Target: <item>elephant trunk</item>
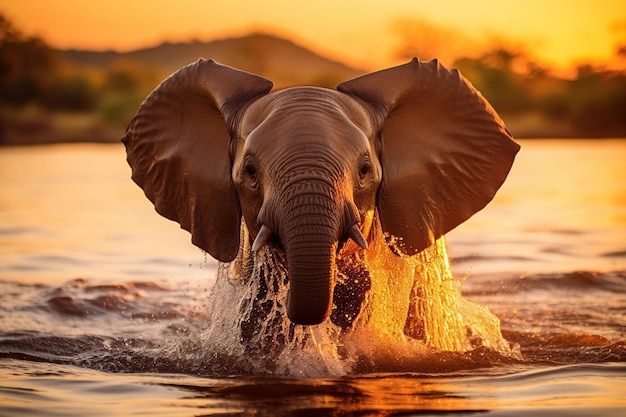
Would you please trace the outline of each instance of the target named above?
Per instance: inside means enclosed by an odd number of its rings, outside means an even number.
[[[367,242],[358,226],[355,208],[349,202],[343,212],[346,216],[337,215],[342,210],[327,210],[322,214],[302,214],[291,216],[279,237],[284,247],[290,284],[287,303],[287,313],[290,320],[296,324],[309,325],[322,323],[330,314],[332,307],[332,297],[337,274],[336,257],[340,238],[345,239],[350,238],[363,249],[367,249]],[[266,244],[275,232],[263,222],[252,245],[252,251],[258,251]],[[311,206],[319,209],[319,204]]]
[[[311,325],[322,323],[329,316],[332,308],[332,296],[336,278],[335,254],[338,242],[333,238],[333,234],[321,235],[304,232],[288,238],[285,244],[286,259],[290,285],[287,303],[287,313],[290,320],[296,324]]]
[[[319,324],[328,318],[331,312],[333,292],[337,276],[336,259],[339,242],[350,238],[363,248],[367,248],[367,243],[358,226],[359,214],[355,204],[341,192],[345,188],[340,186],[334,181],[326,181],[308,176],[293,182],[281,192],[280,204],[264,206],[258,219],[260,228],[252,245],[252,250],[257,251],[267,243],[275,233],[285,252],[286,265],[290,283],[287,302],[287,314],[290,320],[296,324],[309,325]]]
[[[335,260],[339,240],[347,234],[346,222],[356,223],[357,217],[350,215],[351,219],[346,218],[345,199],[335,181],[325,181],[318,178],[301,177],[299,181],[293,182],[289,188],[285,190],[283,203],[286,215],[279,232],[281,241],[284,247],[290,284],[287,303],[287,313],[290,320],[297,324],[312,325],[321,323],[329,317],[332,307],[332,297],[337,274]]]

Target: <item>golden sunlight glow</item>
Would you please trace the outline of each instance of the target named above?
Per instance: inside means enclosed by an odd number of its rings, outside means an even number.
[[[476,43],[500,41],[524,48],[542,63],[564,69],[582,61],[617,64],[617,46],[626,44],[626,2],[619,0],[597,0],[593,2],[582,0],[530,0],[522,2],[512,0],[467,2],[462,0],[425,1],[415,0],[389,0],[384,2],[364,0],[302,2],[234,0],[226,2],[196,0],[180,1],[167,0],[156,2],[148,0],[125,1],[115,0],[99,3],[70,0],[51,2],[39,0],[21,0],[0,5],[0,11],[27,33],[40,35],[54,47],[65,48],[128,50],[152,45],[165,40],[178,41],[194,37],[203,40],[242,34],[256,29],[285,36],[336,59],[368,69],[386,66],[395,62],[393,52],[399,41],[394,25],[399,19],[425,21],[454,31]]]

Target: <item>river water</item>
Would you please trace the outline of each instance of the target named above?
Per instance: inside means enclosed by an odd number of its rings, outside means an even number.
[[[522,355],[508,358],[480,348],[464,353],[436,353],[421,361],[388,361],[394,365],[373,371],[310,377],[261,376],[238,372],[231,359],[210,356],[201,337],[211,319],[207,299],[217,273],[217,263],[189,243],[189,235],[175,224],[158,216],[140,189],[131,182],[122,145],[60,145],[0,148],[0,414],[37,416],[132,415],[194,416],[205,415],[474,415],[626,415],[626,140],[521,140],[522,149],[507,180],[492,204],[446,236],[454,275],[465,280],[462,287],[464,297],[486,306],[500,319],[503,337]]]

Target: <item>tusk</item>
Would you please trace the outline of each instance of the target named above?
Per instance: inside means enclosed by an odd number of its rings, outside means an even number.
[[[361,247],[361,248],[366,249],[368,248],[368,244],[357,224],[355,224],[349,229],[348,234],[348,236],[357,244]]]
[[[263,248],[271,237],[272,233],[271,229],[264,224],[263,224],[260,229],[252,245],[251,250],[254,252],[256,252]]]

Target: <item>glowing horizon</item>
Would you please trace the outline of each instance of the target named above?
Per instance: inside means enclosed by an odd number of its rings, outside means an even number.
[[[525,2],[505,0],[495,3],[490,1],[466,2],[459,0],[447,0],[438,2],[401,0],[387,0],[382,8],[381,2],[365,0],[335,2],[331,0],[321,0],[315,3],[285,2],[278,0],[267,0],[261,6],[248,0],[232,0],[228,3],[197,0],[159,1],[139,0],[128,2],[113,0],[95,6],[91,3],[74,0],[47,2],[39,0],[23,0],[0,6],[0,10],[15,26],[26,34],[40,36],[52,46],[63,49],[119,50],[126,51],[155,45],[164,41],[181,41],[195,38],[205,41],[260,31],[285,37],[326,56],[368,70],[399,62],[393,53],[401,41],[397,28],[399,21],[423,21],[471,41],[461,49],[474,49],[499,42],[525,50],[540,64],[560,70],[567,70],[582,62],[622,67],[626,66],[626,56],[620,62],[616,53],[618,45],[626,45],[626,3],[619,0],[600,0],[589,2],[582,0],[554,1],[529,0]],[[445,46],[439,53],[444,56],[451,53]]]

